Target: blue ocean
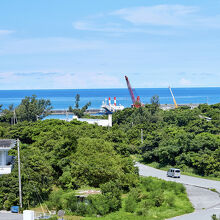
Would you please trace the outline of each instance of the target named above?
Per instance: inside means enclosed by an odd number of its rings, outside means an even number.
[[[127,107],[131,106],[132,102],[129,92],[127,88],[120,89],[70,89],[48,90],[0,90],[0,104],[3,104],[3,108],[7,108],[11,103],[15,106],[19,105],[22,99],[26,96],[30,96],[35,95],[39,98],[50,99],[53,107],[53,109],[67,110],[70,105],[74,107],[75,103],[75,98],[76,94],[80,94],[80,107],[81,107],[90,101],[91,103],[90,108],[100,108],[102,102],[111,97],[112,103],[115,96],[117,99],[117,103]],[[220,103],[220,87],[210,87],[206,88],[173,88],[172,90],[176,100],[177,104],[196,103],[194,104],[202,103],[206,103],[211,104]],[[173,104],[172,97],[168,88],[137,88],[134,92],[135,96],[139,95],[142,103],[150,103],[150,100],[153,95],[158,95],[160,99],[160,104]]]

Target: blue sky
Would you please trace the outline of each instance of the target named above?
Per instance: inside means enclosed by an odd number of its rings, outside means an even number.
[[[126,88],[124,75],[128,76],[134,88],[155,88],[172,86],[173,87],[198,87],[215,86],[219,87],[220,83],[220,1],[216,0],[209,1],[205,0],[166,0],[120,0],[114,1],[92,0],[40,0],[36,1],[24,0],[0,0],[0,89],[67,89],[90,88]]]

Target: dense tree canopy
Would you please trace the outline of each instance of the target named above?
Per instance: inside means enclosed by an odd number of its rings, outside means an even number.
[[[202,175],[212,175],[220,178],[219,158],[217,156],[220,149],[220,104],[209,105],[205,104],[199,105],[199,107],[191,110],[191,109],[183,107],[166,111],[159,109],[159,107],[155,109],[156,97],[152,97],[152,104],[138,109],[134,109],[128,108],[123,111],[115,113],[113,116],[113,122],[127,133],[127,137],[130,143],[133,143],[136,147],[136,153],[141,154],[143,161],[148,162],[146,163],[156,162],[163,166],[169,165],[173,166],[177,166],[186,171],[192,170],[196,173]],[[142,145],[140,141],[141,134],[140,129],[143,129],[144,135],[144,140]]]
[[[183,170],[192,172],[202,175],[220,177],[220,105],[201,105],[196,109],[182,108],[165,111],[159,108],[159,99],[156,95],[151,99],[152,103],[139,108],[128,108],[113,114],[113,128],[101,127],[74,120],[70,122],[59,120],[37,120],[37,116],[41,115],[45,116],[51,108],[49,100],[37,100],[35,96],[25,98],[15,110],[18,118],[18,123],[14,125],[7,123],[0,123],[0,132],[1,138],[19,138],[22,143],[21,147],[22,177],[24,200],[24,207],[33,206],[39,202],[38,195],[44,200],[52,196],[51,191],[55,186],[66,195],[64,201],[74,200],[74,193],[70,190],[75,190],[85,186],[94,187],[101,187],[103,190],[102,194],[90,199],[94,213],[101,214],[117,210],[121,207],[120,192],[127,192],[139,183],[138,173],[130,154],[137,154],[145,163],[157,162],[161,166],[177,166]],[[17,164],[10,175],[0,177],[0,198],[1,208],[9,209],[11,205],[18,205],[18,193]],[[1,115],[1,121],[9,122],[15,108],[11,106]],[[86,206],[79,206],[77,212],[85,215]],[[69,210],[76,210],[75,202]],[[141,139],[141,129],[143,133],[143,143]],[[16,150],[12,150],[12,154],[16,155]],[[127,205],[129,210],[131,205],[128,201]],[[86,109],[75,109],[79,111]],[[160,201],[156,201],[158,206]]]
[[[49,115],[50,111],[52,108],[50,100],[42,99],[37,99],[36,95],[32,95],[31,97],[26,97],[21,101],[20,105],[15,108],[13,105],[9,105],[8,109],[6,108],[2,110],[0,107],[0,111],[2,112],[0,119],[1,122],[7,122],[13,124],[19,122],[25,121],[29,121],[33,122],[45,117],[45,116]]]
[[[54,184],[60,188],[73,190],[85,186],[98,187],[102,184],[112,181],[116,183],[119,188],[123,190],[127,190],[137,184],[138,178],[137,170],[134,166],[134,162],[130,157],[130,150],[124,152],[123,148],[129,149],[128,145],[128,140],[124,139],[125,135],[122,130],[117,138],[116,132],[112,137],[112,130],[94,125],[90,125],[85,122],[79,122],[75,120],[71,122],[67,122],[59,120],[46,120],[34,122],[24,122],[11,126],[2,124],[2,138],[19,138],[23,144],[21,146],[22,178],[25,201],[24,206],[25,207],[39,203],[36,192],[44,199],[48,197]],[[18,203],[18,188],[14,186],[17,181],[17,169],[15,168],[12,173],[6,176],[0,177],[1,192],[3,203],[2,208],[7,208]],[[8,185],[5,180],[11,178],[11,183]],[[9,188],[13,188],[12,192]]]

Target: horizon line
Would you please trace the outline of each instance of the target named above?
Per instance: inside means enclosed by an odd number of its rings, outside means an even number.
[[[111,90],[120,89],[129,89],[126,87],[122,87],[124,88],[60,88],[56,89],[48,88],[32,89],[0,89],[0,91],[17,91],[17,90],[21,91],[34,90],[96,90],[113,89]],[[197,88],[220,88],[220,86],[194,86],[190,87],[192,86],[188,86],[186,87],[173,87],[171,88],[178,89],[185,89],[192,88],[190,89]],[[169,86],[167,87],[137,87],[133,88],[134,90],[137,89],[168,89],[169,87]]]

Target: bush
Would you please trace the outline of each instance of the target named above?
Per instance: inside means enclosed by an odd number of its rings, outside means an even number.
[[[54,191],[50,194],[48,204],[48,208],[51,209],[55,208],[57,211],[63,208],[63,204],[61,200],[62,197],[64,192],[63,190],[57,190],[59,191]]]
[[[75,212],[77,209],[77,199],[75,195],[75,192],[74,191],[70,191],[70,192],[63,194],[62,198],[63,204],[63,208],[68,210],[72,212]]]
[[[57,220],[59,219],[55,216],[51,217],[50,216],[49,220]]]
[[[117,184],[111,181],[102,185],[101,184],[101,189],[102,193],[106,198],[108,200],[109,210],[111,212],[118,211],[121,207],[121,192]]]
[[[129,194],[127,199],[125,201],[125,211],[128,212],[135,212],[137,205],[137,203],[141,201],[140,194],[140,190],[139,190],[136,188],[132,188]]]
[[[57,210],[63,209],[71,212],[75,212],[77,209],[77,199],[74,191],[68,191],[66,192],[62,190],[58,190],[53,192],[52,192],[49,197],[48,205],[49,209],[53,209],[55,208]]]
[[[125,211],[127,212],[131,212],[131,213],[135,212],[137,204],[137,203],[134,198],[135,197],[129,196],[128,197],[125,201]]]
[[[77,212],[77,214],[78,214],[82,216],[84,216],[88,213],[87,209],[87,205],[85,203],[82,202],[78,203]]]
[[[93,195],[88,197],[89,202],[90,204],[88,205],[92,207],[91,208],[92,214],[104,215],[108,213],[109,213],[109,207],[110,209],[107,198],[103,195]]]
[[[220,216],[219,218],[215,215],[217,214],[213,214],[212,216],[212,220],[220,220]]]
[[[166,195],[165,199],[165,203],[170,207],[174,207],[175,205],[175,194],[171,192],[170,192]]]
[[[154,198],[156,208],[157,207],[163,206],[162,205],[164,201],[164,197],[163,193],[161,193],[157,194]]]

